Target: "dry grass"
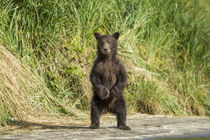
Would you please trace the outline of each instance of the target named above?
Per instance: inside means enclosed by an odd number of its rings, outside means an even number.
[[[81,112],[73,109],[75,107],[69,108],[65,108],[62,104],[52,97],[52,93],[46,86],[42,79],[40,79],[37,75],[30,71],[30,69],[11,54],[4,46],[0,45],[0,67],[1,65],[0,72],[0,101],[1,99],[0,106],[1,110],[0,115],[0,120],[1,124],[6,124],[6,123],[10,117],[12,121],[13,120],[32,121],[36,122],[39,121],[43,121],[39,118],[44,118],[49,121],[53,119],[47,117],[47,119],[42,116],[51,115],[58,117],[59,115],[57,109],[59,106],[67,110],[73,114],[75,114],[75,110],[79,114],[81,119],[83,115]]]

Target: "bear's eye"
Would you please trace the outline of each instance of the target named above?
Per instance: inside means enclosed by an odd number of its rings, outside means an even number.
[[[102,41],[101,44],[104,44],[106,42]]]

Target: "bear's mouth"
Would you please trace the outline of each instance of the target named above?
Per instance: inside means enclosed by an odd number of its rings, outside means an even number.
[[[110,53],[110,49],[102,49],[102,53],[105,55],[108,55]]]
[[[108,55],[110,52],[110,50],[105,50],[107,51],[102,50],[102,52],[104,55]]]

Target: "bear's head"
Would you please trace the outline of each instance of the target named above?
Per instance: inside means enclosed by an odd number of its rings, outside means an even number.
[[[94,35],[97,40],[97,46],[98,52],[98,56],[105,57],[111,57],[109,56],[113,57],[117,55],[117,41],[120,35],[119,32],[116,32],[112,35],[100,35],[100,34],[96,32],[95,34],[94,32]]]

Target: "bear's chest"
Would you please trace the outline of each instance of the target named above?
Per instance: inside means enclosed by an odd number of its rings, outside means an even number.
[[[115,84],[117,80],[117,76],[118,70],[117,66],[113,63],[99,63],[98,68],[99,68],[98,71],[100,74],[100,79],[102,83],[105,87],[110,88],[114,85],[115,85]]]

